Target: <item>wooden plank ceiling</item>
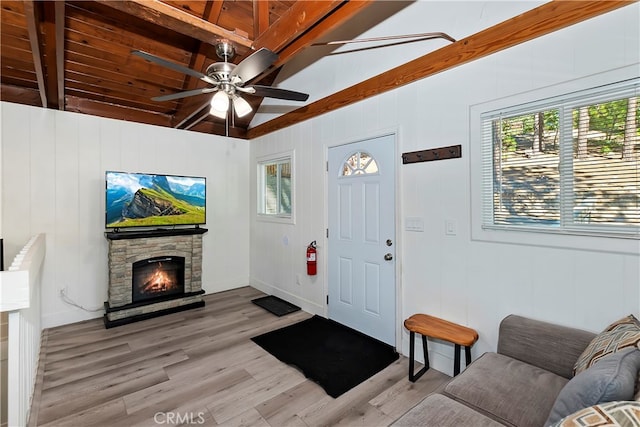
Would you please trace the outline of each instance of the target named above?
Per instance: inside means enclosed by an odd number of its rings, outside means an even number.
[[[170,127],[187,128],[194,131],[245,138],[254,138],[478,58],[631,3],[627,1],[550,2],[531,11],[433,52],[388,72],[314,102],[247,131],[252,114],[234,121],[229,127],[221,120],[207,114],[208,94],[164,102],[151,101],[153,97],[207,86],[202,81],[131,55],[132,50],[139,49],[182,65],[203,72],[209,64],[219,61],[214,48],[216,40],[225,39],[232,41],[237,53],[232,62],[239,63],[256,49],[265,47],[279,54],[279,58],[272,68],[250,83],[271,85],[280,68],[308,46],[340,27],[348,25],[376,2],[368,0],[350,1],[298,1],[250,0],[246,1],[128,0],[67,1],[1,0],[0,5],[0,99],[5,101]],[[263,98],[244,95],[256,111]]]
[[[217,40],[224,39],[231,41],[237,53],[232,62],[237,63],[259,48],[266,47],[281,55],[276,66],[259,77],[259,83],[269,85],[277,74],[278,69],[298,51],[312,43],[313,39],[304,35],[314,28],[314,38],[345,22],[371,2],[317,1],[162,1],[152,0],[68,1],[2,0],[0,4],[1,22],[1,100],[164,126],[188,126],[199,117],[195,114],[213,96],[209,94],[164,102],[153,102],[153,97],[207,86],[203,81],[130,55],[132,50],[142,50],[176,63],[203,72],[210,63],[219,61],[214,46]],[[191,130],[225,135],[224,121],[205,113],[205,119],[193,126]],[[243,137],[252,114],[242,119],[236,119],[228,134]],[[255,108],[261,103],[261,97],[244,96]],[[332,16],[330,27],[321,23]]]

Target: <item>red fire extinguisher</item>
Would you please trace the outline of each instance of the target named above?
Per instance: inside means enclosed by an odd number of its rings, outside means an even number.
[[[307,275],[317,275],[317,256],[316,241],[312,241],[308,246],[306,251],[307,269]]]

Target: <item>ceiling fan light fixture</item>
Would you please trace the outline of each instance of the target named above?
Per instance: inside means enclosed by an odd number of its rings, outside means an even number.
[[[211,104],[210,114],[222,119],[226,118],[227,113],[229,106],[229,98],[227,94],[223,91],[218,91],[211,99]]]
[[[209,114],[210,114],[221,119],[225,119],[227,114],[226,112],[219,111],[212,107],[209,112]]]
[[[229,98],[226,92],[222,91],[218,91],[211,99],[211,107],[219,111],[226,112],[229,107]]]
[[[233,97],[233,104],[235,112],[238,117],[243,117],[250,113],[251,113],[252,109],[251,105],[244,99],[236,95],[236,96]]]

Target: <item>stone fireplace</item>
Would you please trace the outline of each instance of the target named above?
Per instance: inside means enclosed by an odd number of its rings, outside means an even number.
[[[105,312],[104,321],[107,328],[178,311],[204,306],[201,277],[202,265],[202,235],[208,230],[200,228],[192,229],[159,230],[140,232],[107,232],[106,236],[109,242],[109,277],[108,300],[105,304]]]

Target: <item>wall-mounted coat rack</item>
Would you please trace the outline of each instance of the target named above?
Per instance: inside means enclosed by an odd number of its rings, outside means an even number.
[[[462,154],[461,145],[457,145],[453,146],[449,146],[412,152],[403,153],[402,158],[403,164],[415,163],[422,162],[455,158],[460,158]]]

